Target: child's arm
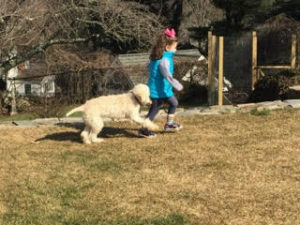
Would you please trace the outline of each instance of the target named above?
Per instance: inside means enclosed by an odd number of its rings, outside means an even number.
[[[159,68],[161,73],[164,77],[172,86],[174,88],[178,91],[181,91],[183,88],[182,84],[177,80],[173,78],[169,71],[169,67],[170,65],[168,60],[166,59],[162,59],[159,65]]]

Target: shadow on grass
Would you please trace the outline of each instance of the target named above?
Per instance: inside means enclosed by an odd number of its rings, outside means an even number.
[[[83,130],[84,126],[84,123],[82,122],[73,122],[71,123],[57,123],[56,125],[60,127],[63,127],[74,128],[78,130]]]
[[[63,141],[70,141],[80,143],[82,143],[79,132],[62,132],[58,133],[55,133],[46,135],[46,136],[35,140],[36,142],[48,140]]]
[[[107,138],[111,138],[123,136],[123,137],[136,138],[141,138],[138,135],[138,129],[132,128],[127,128],[109,127],[104,127],[103,129],[98,136],[100,137]]]
[[[119,137],[136,138],[140,138],[138,135],[138,129],[128,128],[107,127],[104,127],[103,129],[98,136],[102,138],[114,138]],[[64,141],[70,141],[80,143],[82,143],[80,136],[81,131],[77,132],[67,131],[69,132],[64,132],[49,134],[44,137],[35,140],[36,142],[41,141],[47,140]],[[78,126],[79,122],[76,126],[76,124],[68,124],[68,127],[74,127],[79,129]],[[83,129],[83,123],[81,126]]]

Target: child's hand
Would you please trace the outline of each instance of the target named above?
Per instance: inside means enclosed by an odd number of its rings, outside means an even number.
[[[174,88],[178,91],[182,91],[183,89],[183,85],[177,80],[173,78],[173,82]]]

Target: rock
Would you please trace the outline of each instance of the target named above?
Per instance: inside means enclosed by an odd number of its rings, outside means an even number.
[[[249,111],[253,110],[257,108],[257,105],[254,103],[248,103],[246,104],[238,104],[237,106],[239,111],[242,112],[251,112]]]
[[[33,121],[21,120],[19,121],[12,121],[12,124],[17,126],[30,127],[34,127],[38,125],[38,124]]]
[[[238,108],[242,108],[255,107],[256,104],[254,103],[247,103],[243,104],[238,104],[237,106]]]
[[[285,104],[280,100],[276,100],[278,101],[269,101],[257,103],[258,107],[262,106],[263,108],[271,110],[277,109],[281,109],[285,108]]]
[[[259,112],[261,112],[265,110],[266,109],[262,106],[259,106],[255,109]]]
[[[233,113],[237,112],[238,109],[239,108],[231,105],[223,105],[221,106],[212,106],[210,107],[212,111],[213,110],[220,112],[218,113],[224,114],[229,113]]]
[[[54,125],[58,126],[73,127],[74,127],[78,129],[82,129],[84,128],[84,124],[82,118],[80,117],[64,117],[62,118],[58,118],[59,122]]]
[[[176,116],[185,117],[187,117],[195,115],[200,115],[200,111],[198,110],[185,110],[187,111],[183,111],[176,113]]]
[[[200,115],[216,115],[221,113],[217,110],[213,110],[209,108],[206,109],[201,111],[200,110]]]
[[[201,106],[199,107],[194,107],[189,109],[194,110],[199,110],[200,112],[208,109],[210,107],[205,106]]]
[[[59,122],[62,123],[70,123],[79,122],[83,122],[83,121],[81,117],[61,117],[63,118],[58,118]]]
[[[33,122],[39,125],[47,125],[52,124],[52,125],[57,123],[61,121],[57,118],[44,118],[42,119],[36,119],[31,122]]]
[[[252,110],[256,110],[262,112],[265,110],[269,110],[287,108],[300,108],[300,99],[289,99],[284,101],[271,101],[256,103],[240,104],[236,106],[229,105],[219,106],[213,106],[209,107],[203,106],[199,107],[195,107],[187,109],[179,108],[176,111],[176,116],[183,117],[187,117],[197,115],[215,115],[228,113],[243,112],[249,112]],[[36,119],[32,121],[10,121],[0,122],[0,127],[1,129],[6,126],[22,126],[29,127],[41,125],[73,126],[77,127],[81,129],[84,127],[83,121],[81,117],[65,117],[61,118],[54,118]],[[167,115],[166,109],[160,109],[155,119],[165,119]],[[147,115],[148,111],[141,111],[141,116],[144,117]],[[131,121],[128,119],[119,119],[113,121]],[[104,118],[105,122],[113,120],[108,118]]]
[[[287,108],[300,108],[300,99],[289,99],[284,101],[283,101]]]

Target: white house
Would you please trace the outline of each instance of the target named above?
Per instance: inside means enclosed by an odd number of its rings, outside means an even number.
[[[11,92],[14,84],[16,93],[20,95],[31,95],[43,97],[46,95],[48,97],[55,95],[55,76],[50,76],[46,74],[47,70],[47,67],[45,63],[39,62],[31,63],[29,68],[29,64],[30,63],[26,62],[15,67],[9,70],[7,76],[7,83],[6,87],[7,91]]]

